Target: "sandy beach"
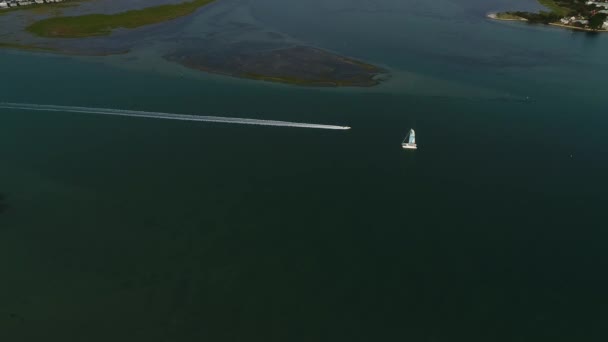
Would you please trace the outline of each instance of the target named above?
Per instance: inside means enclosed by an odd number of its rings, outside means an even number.
[[[608,30],[596,30],[587,28],[583,28],[574,26],[567,25],[559,23],[551,23],[548,25],[555,26],[570,29],[574,30],[590,32],[599,32],[597,33],[604,32],[602,33],[608,32]]]

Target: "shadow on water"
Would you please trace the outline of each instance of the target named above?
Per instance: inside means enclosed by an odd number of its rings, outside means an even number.
[[[598,38],[604,33],[600,32],[587,31],[583,33],[585,38],[584,41],[584,45],[587,46],[597,46],[599,42],[601,42]]]

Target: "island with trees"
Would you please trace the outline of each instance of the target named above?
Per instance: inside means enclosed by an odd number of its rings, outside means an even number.
[[[540,4],[548,9],[544,11],[535,12],[515,11],[492,13],[488,15],[491,19],[513,21],[521,21],[536,24],[544,24],[563,27],[575,30],[580,30],[594,32],[608,32],[608,1],[568,0],[538,0]]]

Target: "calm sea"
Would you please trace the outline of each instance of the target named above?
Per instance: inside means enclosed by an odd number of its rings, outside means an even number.
[[[0,341],[390,341],[437,342],[608,341],[607,211],[608,127],[607,109],[608,36],[486,20],[485,14],[493,10],[538,8],[534,1],[424,0],[308,0],[227,0],[214,8],[227,11],[238,2],[240,11],[224,21],[227,28],[242,19],[295,40],[381,65],[393,71],[391,81],[372,89],[313,89],[205,75],[172,66],[155,57],[153,47],[141,49],[126,57],[80,58],[0,51],[0,101],[87,106],[298,121],[353,126],[350,132],[213,124],[75,114],[0,110],[0,191],[7,207],[0,215]],[[202,10],[180,28],[191,35],[203,27],[210,14]],[[403,152],[399,144],[410,128],[416,129],[420,150]]]

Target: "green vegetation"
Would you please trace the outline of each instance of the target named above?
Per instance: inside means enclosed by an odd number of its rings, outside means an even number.
[[[577,9],[585,9],[584,2],[580,2],[584,7],[579,8],[578,4],[579,0],[538,0],[538,2],[550,11],[541,11],[537,13],[525,12],[507,12],[507,14],[524,18],[531,23],[540,23],[547,24],[558,21],[561,18],[575,13]]]
[[[69,17],[60,17],[45,19],[34,23],[27,27],[27,31],[36,35],[44,37],[57,38],[78,38],[109,35],[115,29],[121,28],[130,29],[163,22],[191,14],[200,7],[207,5],[216,0],[192,0],[194,1],[171,5],[164,5],[135,10],[109,15],[101,14],[97,14]]]
[[[510,12],[504,12],[500,13],[496,13],[496,17],[497,19],[506,20],[523,20],[525,19],[521,17],[514,14]]]
[[[607,15],[605,14],[599,13],[594,15],[589,18],[589,24],[588,24],[590,28],[596,30],[601,29],[604,22],[607,17]]]
[[[529,23],[538,23],[547,24],[558,21],[562,16],[552,12],[546,12],[542,11],[538,13],[524,12],[511,12],[510,14],[526,19]]]
[[[539,3],[550,10],[553,13],[563,17],[563,16],[567,16],[572,10],[569,8],[560,6],[555,0],[538,0]],[[564,4],[563,0],[561,3]]]
[[[537,1],[550,11],[541,11],[537,13],[525,12],[510,12],[498,13],[496,16],[497,19],[511,19],[515,17],[525,18],[529,23],[538,23],[547,24],[558,23],[562,18],[567,17],[574,16],[578,19],[572,21],[566,25],[570,27],[575,27],[588,30],[597,30],[602,28],[603,23],[606,18],[606,15],[595,13],[599,9],[595,6],[586,4],[587,0],[539,0]],[[583,22],[587,19],[589,20],[589,25]]]

